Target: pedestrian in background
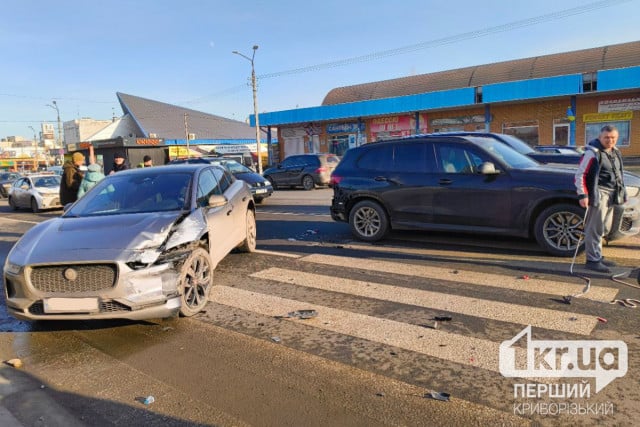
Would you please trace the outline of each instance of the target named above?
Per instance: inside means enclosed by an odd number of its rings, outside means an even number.
[[[129,167],[127,163],[126,162],[126,158],[123,152],[119,151],[117,151],[114,155],[114,161],[112,169],[110,173],[111,174],[121,171],[129,169]]]
[[[575,180],[580,206],[587,209],[584,221],[584,234],[586,261],[585,268],[604,273],[611,273],[609,268],[617,265],[612,261],[606,260],[602,254],[602,238],[609,233],[612,223],[614,206],[623,204],[626,200],[626,191],[623,179],[623,167],[622,156],[616,145],[619,135],[618,129],[614,126],[607,125],[602,127],[598,138],[588,143],[575,175]]]
[[[90,189],[101,180],[106,177],[102,172],[101,166],[97,163],[93,163],[88,166],[88,170],[85,175],[80,185],[78,192],[77,197],[80,198]]]
[[[149,155],[145,155],[143,158],[143,162],[137,165],[139,166],[136,167],[140,168],[151,167],[153,166],[153,162],[151,157]]]
[[[63,166],[63,173],[59,193],[61,206],[77,201],[78,196],[78,192],[81,183],[84,177],[84,173],[79,168],[85,164],[85,158],[83,154],[79,152],[74,152],[71,159],[66,161]]]

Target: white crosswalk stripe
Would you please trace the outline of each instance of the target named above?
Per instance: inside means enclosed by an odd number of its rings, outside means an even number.
[[[583,316],[577,317],[570,313],[539,308],[434,292],[380,284],[376,283],[321,275],[277,268],[271,268],[251,275],[253,277],[330,291],[389,301],[489,319],[569,332],[584,335],[589,335],[598,321],[595,316]]]

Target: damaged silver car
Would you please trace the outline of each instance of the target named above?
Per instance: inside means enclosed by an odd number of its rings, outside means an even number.
[[[135,319],[164,318],[176,315],[191,316],[201,311],[206,304],[214,281],[214,268],[234,248],[246,252],[254,252],[256,243],[255,207],[250,190],[244,181],[237,180],[220,166],[187,164],[128,170],[108,176],[72,205],[66,207],[62,216],[39,223],[24,234],[7,255],[4,267],[6,302],[9,313],[16,318],[31,320],[60,319],[99,319],[116,318]]]

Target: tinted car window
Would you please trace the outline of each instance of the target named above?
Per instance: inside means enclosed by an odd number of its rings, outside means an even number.
[[[201,173],[198,183],[197,202],[198,206],[203,207],[208,205],[208,200],[211,195],[221,195],[222,193],[218,184],[218,181],[214,175],[214,170],[208,169]]]
[[[393,157],[392,168],[391,170],[400,172],[419,173],[427,172],[428,168],[427,148],[428,144],[397,144],[393,149]]]
[[[472,158],[471,153],[463,147],[445,144],[436,144],[436,151],[438,152],[438,156],[441,169],[446,173],[476,173],[476,165]]]
[[[360,158],[357,163],[357,168],[380,171],[389,171],[392,167],[393,146],[388,145],[375,147],[365,152]]]

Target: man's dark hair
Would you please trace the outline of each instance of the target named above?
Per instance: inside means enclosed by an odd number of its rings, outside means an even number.
[[[603,132],[609,132],[618,131],[617,127],[613,125],[606,125],[602,127],[600,131]]]

